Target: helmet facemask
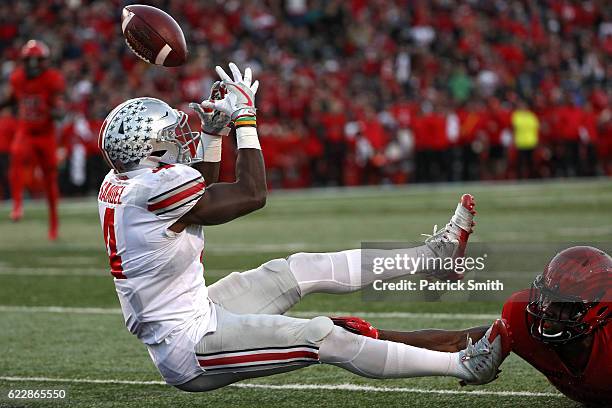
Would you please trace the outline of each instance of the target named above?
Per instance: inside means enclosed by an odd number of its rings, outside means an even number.
[[[23,61],[27,78],[34,78],[40,75],[46,68],[46,64],[50,54],[48,47],[43,42],[36,40],[29,40],[21,49],[20,54]]]
[[[544,343],[555,344],[563,344],[580,338],[590,333],[594,327],[584,320],[589,311],[598,305],[597,299],[586,300],[573,296],[565,296],[545,286],[543,276],[539,275],[532,284],[529,302],[526,308],[526,321],[531,336]]]
[[[34,78],[39,76],[43,72],[46,67],[46,62],[44,58],[40,57],[28,57],[24,59],[24,66],[27,78]]]
[[[170,164],[177,163],[189,165],[201,161],[201,159],[196,157],[197,149],[201,140],[201,134],[198,132],[193,132],[190,128],[188,121],[188,115],[179,110],[174,110],[177,116],[177,123],[160,131],[157,140],[153,142],[154,150],[152,154],[159,153],[165,149],[166,151],[160,158],[160,162]]]

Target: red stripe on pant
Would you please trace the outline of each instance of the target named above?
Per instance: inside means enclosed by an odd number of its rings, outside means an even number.
[[[275,352],[252,354],[218,358],[205,360],[199,360],[199,365],[203,367],[209,366],[226,365],[243,363],[260,362],[278,360],[285,360],[297,358],[308,358],[318,360],[318,354],[314,352],[304,351],[294,351],[290,352],[280,352],[282,353]]]

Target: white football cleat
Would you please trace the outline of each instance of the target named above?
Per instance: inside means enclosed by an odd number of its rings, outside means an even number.
[[[508,328],[503,320],[497,319],[486,332],[484,336],[473,345],[470,337],[468,336],[467,348],[459,352],[459,364],[464,370],[466,377],[459,383],[462,385],[479,385],[486,384],[496,379],[499,372],[498,368],[511,351],[512,342]]]
[[[476,214],[475,207],[475,200],[473,196],[469,194],[463,194],[454,214],[444,229],[438,230],[436,224],[432,234],[421,234],[428,237],[425,241],[425,245],[439,258],[450,258],[454,259],[464,257],[468,239],[473,230],[475,223],[473,219]],[[463,278],[463,274],[452,270],[436,270],[434,271],[426,271],[431,275],[439,279],[446,280],[458,280]]]

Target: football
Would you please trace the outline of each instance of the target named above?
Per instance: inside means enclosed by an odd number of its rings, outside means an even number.
[[[175,20],[167,13],[155,7],[144,5],[129,5],[122,10],[122,30],[128,47],[139,57],[148,63],[170,67],[175,67],[184,64],[188,55],[187,47],[183,31]]]

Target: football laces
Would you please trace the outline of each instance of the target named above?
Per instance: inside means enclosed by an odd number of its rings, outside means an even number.
[[[134,48],[127,39],[125,41],[130,50],[137,56],[143,60],[148,63],[152,63],[150,60],[145,57]]]

